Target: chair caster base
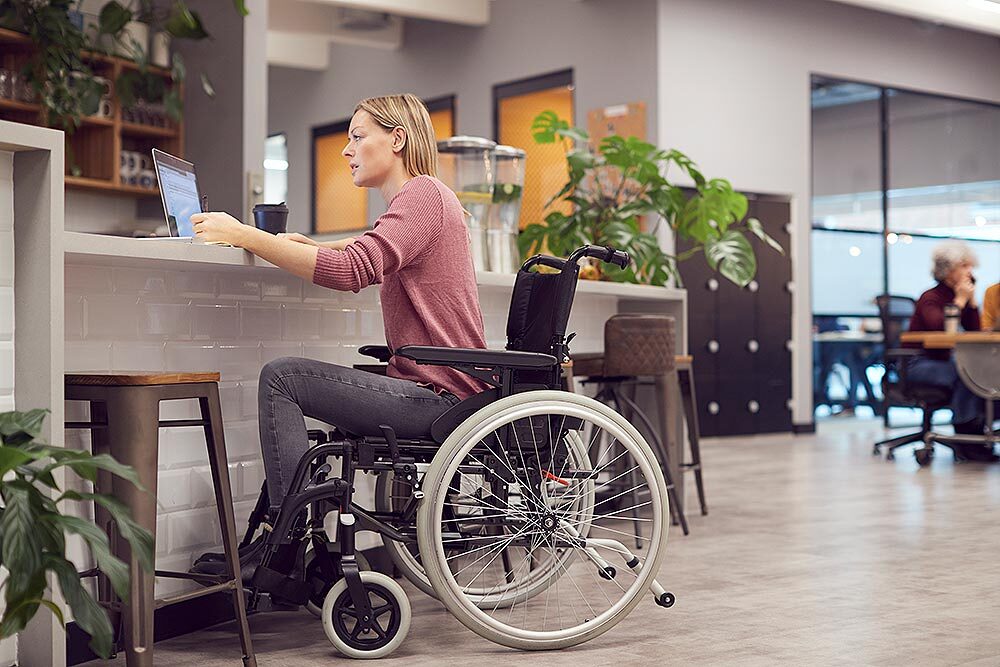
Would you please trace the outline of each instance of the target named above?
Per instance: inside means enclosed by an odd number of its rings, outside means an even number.
[[[666,608],[670,608],[675,604],[676,600],[675,596],[669,592],[665,592],[660,595],[654,598],[657,605]]]

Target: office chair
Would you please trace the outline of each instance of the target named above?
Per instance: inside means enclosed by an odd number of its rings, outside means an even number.
[[[893,460],[895,449],[912,443],[923,442],[926,435],[931,432],[931,419],[934,412],[949,405],[952,391],[943,387],[907,381],[907,368],[910,359],[923,353],[919,349],[900,348],[900,334],[908,328],[909,322],[915,310],[915,299],[903,296],[883,294],[875,298],[882,324],[885,352],[885,373],[882,379],[884,416],[888,426],[888,408],[893,407],[914,407],[922,410],[922,422],[920,431],[876,442],[873,448],[873,455],[878,455],[883,447],[887,450],[887,460]]]

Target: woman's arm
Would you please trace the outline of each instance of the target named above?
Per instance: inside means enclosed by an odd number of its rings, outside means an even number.
[[[243,248],[269,262],[312,283],[319,247],[276,236],[252,226],[243,224],[228,214],[214,212],[194,214],[191,218],[196,236],[199,240],[223,242]]]
[[[298,233],[279,233],[277,237],[308,245],[330,248],[336,250],[344,250],[348,244],[355,242],[356,238],[349,238],[320,242],[302,234]]]

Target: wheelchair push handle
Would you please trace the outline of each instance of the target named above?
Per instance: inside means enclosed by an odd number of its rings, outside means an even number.
[[[574,251],[569,260],[573,262],[584,256],[598,259],[607,263],[612,263],[623,269],[627,267],[630,261],[630,257],[627,252],[618,250],[610,246],[604,246],[588,245]]]

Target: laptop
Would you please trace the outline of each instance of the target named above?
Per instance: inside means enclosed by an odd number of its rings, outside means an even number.
[[[153,147],[152,155],[169,234],[167,238],[190,241],[194,238],[191,216],[202,211],[201,201],[194,164]]]

